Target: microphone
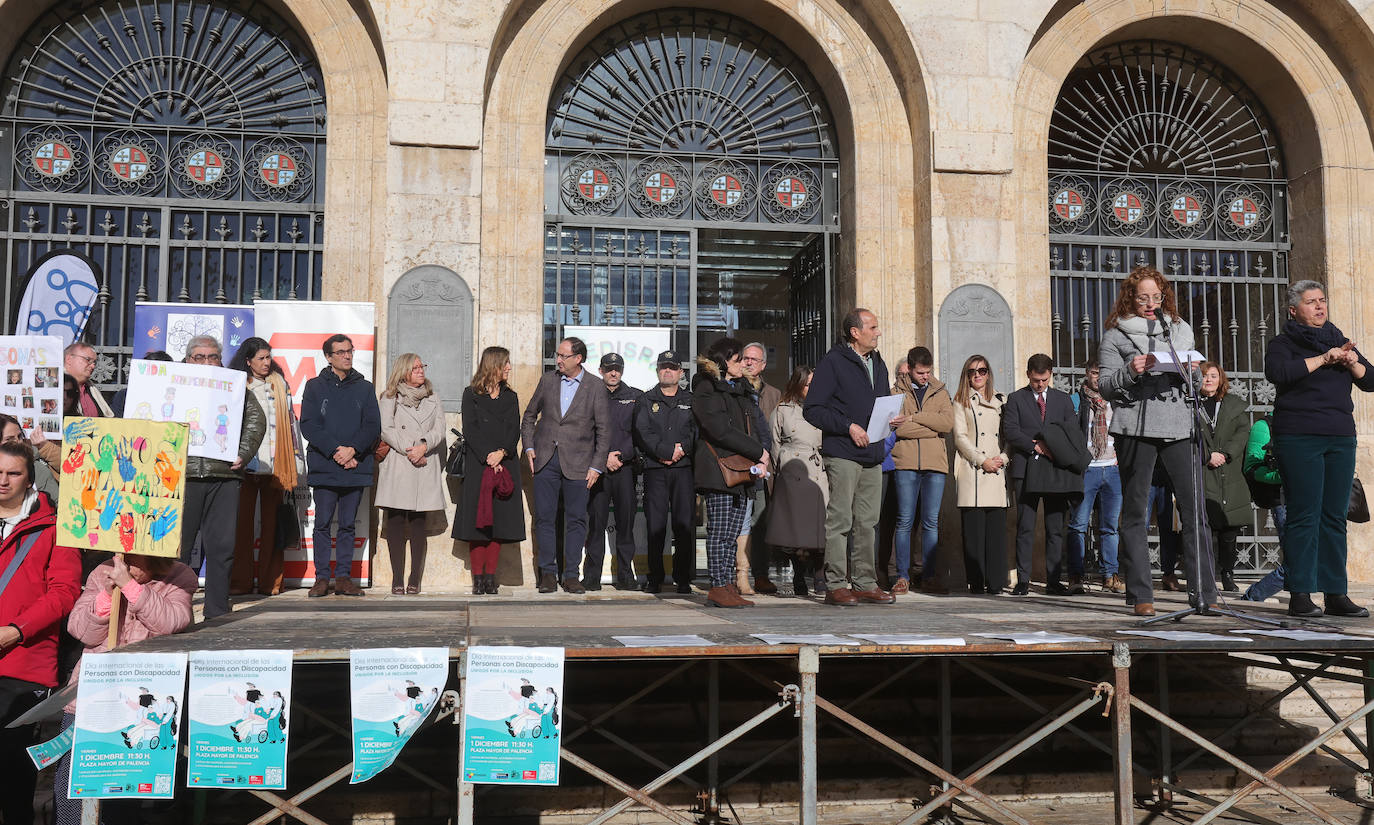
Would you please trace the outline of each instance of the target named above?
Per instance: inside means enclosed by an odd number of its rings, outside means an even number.
[[[1162,329],[1164,336],[1167,340],[1171,340],[1172,329],[1167,317],[1167,314],[1161,312],[1158,319]]]

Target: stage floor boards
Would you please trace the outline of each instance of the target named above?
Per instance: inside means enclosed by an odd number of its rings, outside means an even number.
[[[1341,639],[1295,640],[1230,632],[1269,628],[1230,616],[1189,616],[1182,623],[1166,622],[1142,629],[1121,596],[1098,591],[1075,597],[1052,597],[1033,592],[1029,597],[907,594],[889,606],[832,607],[817,598],[757,596],[756,607],[730,610],[707,607],[702,592],[691,595],[624,593],[609,588],[585,595],[537,594],[527,588],[503,588],[503,595],[476,597],[445,595],[394,596],[373,590],[364,598],[331,596],[309,600],[301,589],[273,597],[245,597],[237,601],[234,612],[180,634],[142,642],[132,650],[163,651],[294,648],[300,661],[346,661],[351,648],[448,646],[454,656],[471,644],[565,647],[570,658],[773,656],[796,654],[797,645],[768,645],[751,634],[913,634],[964,638],[966,646],[896,645],[821,646],[823,655],[961,655],[995,653],[1105,653],[1118,641],[1137,651],[1301,651],[1324,650],[1374,654],[1374,620],[1326,619],[1292,625],[1321,632],[1341,632]],[[612,637],[697,634],[713,644],[703,647],[626,647]],[[973,634],[1038,631],[1083,636],[1088,640],[1045,645],[1023,645]],[[1234,599],[1228,605],[1256,616],[1286,620],[1286,602],[1253,603]],[[1222,638],[1198,640],[1160,639],[1119,633],[1139,629],[1212,633]],[[1187,607],[1183,594],[1160,592],[1155,603],[1160,614]],[[1352,598],[1370,604],[1371,588],[1354,588]]]

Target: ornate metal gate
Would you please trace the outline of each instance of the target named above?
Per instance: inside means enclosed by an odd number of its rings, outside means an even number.
[[[94,380],[106,384],[122,383],[126,358],[143,352],[131,338],[135,300],[249,302],[256,298],[317,299],[321,292],[325,110],[319,68],[292,27],[262,4],[201,0],[66,3],[45,15],[26,34],[8,64],[0,123],[1,241],[4,245],[5,331],[12,331],[27,267],[52,248],[72,247],[89,255],[104,271],[91,331],[101,355]]]
[[[748,290],[736,288],[750,276],[787,276],[792,259],[778,251],[788,246],[803,247],[811,236],[838,233],[838,167],[828,113],[815,81],[784,44],[751,24],[712,10],[667,9],[630,18],[603,31],[570,64],[552,99],[546,147],[545,211],[548,217],[545,293],[545,357],[550,365],[560,326],[571,322],[671,326],[675,345],[694,353],[700,329],[720,326],[706,316],[719,312],[724,329]],[[698,260],[704,254],[712,259],[711,300],[697,301]],[[747,242],[696,236],[698,230],[727,228],[760,240]],[[805,326],[823,335],[825,324]],[[761,233],[786,233],[780,241]]]
[[[1287,193],[1282,157],[1270,119],[1255,96],[1225,66],[1185,46],[1157,41],[1130,41],[1087,54],[1063,86],[1051,123],[1049,150],[1051,321],[1061,389],[1077,385],[1086,358],[1096,353],[1103,320],[1109,312],[1121,278],[1134,266],[1152,264],[1175,283],[1180,313],[1195,330],[1199,349],[1227,370],[1232,391],[1247,401],[1254,416],[1269,410],[1275,390],[1263,377],[1263,349],[1282,321],[1289,249]],[[1258,570],[1277,562],[1277,544],[1267,510],[1242,539],[1238,569]]]

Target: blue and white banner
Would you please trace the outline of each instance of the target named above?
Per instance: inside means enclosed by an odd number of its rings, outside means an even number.
[[[26,748],[26,752],[37,770],[43,770],[56,762],[71,749],[74,731],[73,727],[68,727],[52,739]]]
[[[25,293],[21,302],[15,326],[16,334],[53,336],[60,339],[63,347],[71,344],[82,335],[99,291],[97,280],[99,268],[91,259],[70,249],[54,250],[42,257],[30,268]]]
[[[288,715],[291,702],[292,650],[249,650],[245,651],[197,651],[190,654],[188,725],[188,787],[285,789],[288,736]]]
[[[437,705],[446,683],[448,671],[448,648],[404,648],[354,650],[350,652],[351,676],[353,760],[354,766],[350,784],[365,782],[375,776],[393,763],[406,743]]]
[[[243,341],[255,334],[255,312],[253,306],[243,305],[142,302],[135,304],[133,352],[134,357],[143,359],[149,351],[165,351],[177,362],[184,358],[188,341],[199,335],[209,335],[221,343],[223,350],[223,364],[228,364]]]
[[[463,738],[461,780],[469,783],[558,785],[560,760],[564,656],[563,648],[471,647],[465,653],[466,692],[463,698]]]
[[[172,798],[173,792],[180,718],[180,705],[185,689],[187,657],[185,653],[88,653],[83,656],[77,698],[69,789],[69,798]]]

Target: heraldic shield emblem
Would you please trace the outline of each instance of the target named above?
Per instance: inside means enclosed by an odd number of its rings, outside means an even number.
[[[74,163],[73,153],[69,146],[61,141],[47,141],[36,148],[33,154],[32,162],[35,168],[40,174],[50,177],[59,177],[66,174],[72,167]]]
[[[1134,192],[1122,192],[1116,196],[1113,201],[1112,214],[1123,224],[1134,224],[1141,220],[1144,214],[1143,202],[1140,196]]]
[[[186,171],[189,177],[199,184],[211,185],[217,182],[223,175],[225,164],[223,159],[217,152],[207,149],[201,149],[190,154],[186,161]]]
[[[150,170],[151,166],[147,153],[137,145],[125,145],[115,149],[110,158],[110,167],[115,176],[125,181],[134,182],[145,176]]]
[[[290,155],[278,152],[265,155],[259,165],[259,175],[264,182],[275,188],[286,188],[295,180],[297,173],[297,163]]]
[[[604,199],[610,192],[610,179],[606,172],[598,168],[590,168],[583,171],[578,177],[578,191],[584,199],[594,202]]]
[[[1055,213],[1063,220],[1072,222],[1078,220],[1085,211],[1085,200],[1080,192],[1072,188],[1060,189],[1056,194],[1053,201]]]
[[[735,176],[728,174],[721,174],[712,181],[710,188],[712,199],[722,206],[732,207],[739,203],[743,196],[741,183]]]
[[[1186,227],[1190,227],[1198,223],[1202,217],[1202,208],[1198,200],[1190,195],[1180,195],[1172,201],[1170,210],[1172,216],[1177,223]]]
[[[1246,197],[1237,197],[1230,202],[1228,210],[1231,221],[1237,226],[1244,229],[1248,229],[1255,225],[1260,219],[1260,209],[1254,201]]]
[[[784,209],[793,210],[799,210],[805,205],[809,197],[809,193],[804,182],[799,177],[783,177],[777,181],[774,187],[774,193],[778,202]]]
[[[667,172],[657,171],[650,174],[644,179],[643,188],[645,196],[652,202],[661,205],[669,204],[675,199],[678,193],[678,184],[675,178]]]

